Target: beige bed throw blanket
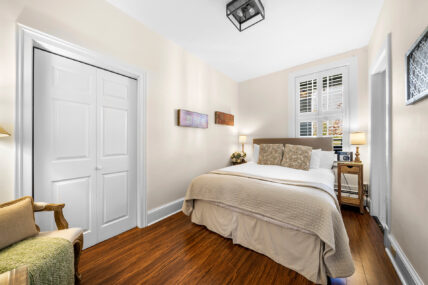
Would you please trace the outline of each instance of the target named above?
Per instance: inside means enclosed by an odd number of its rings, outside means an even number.
[[[312,233],[318,236],[325,245],[323,257],[327,275],[334,278],[351,276],[354,272],[354,265],[349,246],[349,241],[336,198],[321,184],[268,178],[227,171],[215,171],[196,177],[191,183],[186,194],[182,209],[186,215],[191,215],[193,208],[193,201],[198,199],[220,203],[264,216]]]

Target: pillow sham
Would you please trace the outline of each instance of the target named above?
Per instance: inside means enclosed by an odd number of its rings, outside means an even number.
[[[336,159],[336,155],[334,151],[321,151],[321,158],[319,168],[332,169],[334,162]]]
[[[265,165],[280,165],[283,155],[284,146],[281,144],[261,144],[259,150],[258,164]]]
[[[285,167],[303,170],[309,170],[310,166],[311,156],[312,152],[312,148],[307,146],[286,144],[285,146],[284,153],[281,165]]]
[[[7,206],[0,208],[0,233],[2,233],[0,236],[0,249],[1,249],[29,237],[36,235],[38,232],[35,225],[33,210],[33,204],[31,198],[27,198]]]
[[[321,155],[321,149],[314,149],[316,150],[312,150],[310,164],[310,169],[316,169],[320,167]]]
[[[258,144],[254,144],[253,147],[253,154],[252,161],[258,163],[259,156],[260,146]]]

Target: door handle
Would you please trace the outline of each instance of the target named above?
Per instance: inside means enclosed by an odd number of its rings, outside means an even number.
[[[97,170],[102,170],[102,166],[97,165],[95,168]]]

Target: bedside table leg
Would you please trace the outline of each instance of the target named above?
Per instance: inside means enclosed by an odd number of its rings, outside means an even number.
[[[340,207],[342,202],[341,199],[341,170],[339,166],[337,170],[338,182],[338,199],[339,205]]]
[[[359,187],[358,192],[360,193],[358,193],[360,201],[360,213],[363,214],[364,214],[364,200],[363,183],[363,169],[361,166],[360,171],[360,175],[358,177],[358,189]]]

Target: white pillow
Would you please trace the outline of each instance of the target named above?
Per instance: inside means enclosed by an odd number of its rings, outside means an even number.
[[[334,161],[336,160],[336,155],[334,151],[321,151],[321,157],[320,164],[319,168],[332,169]]]
[[[253,147],[253,152],[252,161],[256,163],[258,163],[259,155],[260,146],[256,144],[254,144]]]
[[[310,169],[315,169],[320,167],[321,155],[321,149],[315,149],[317,150],[312,150],[310,164]]]

